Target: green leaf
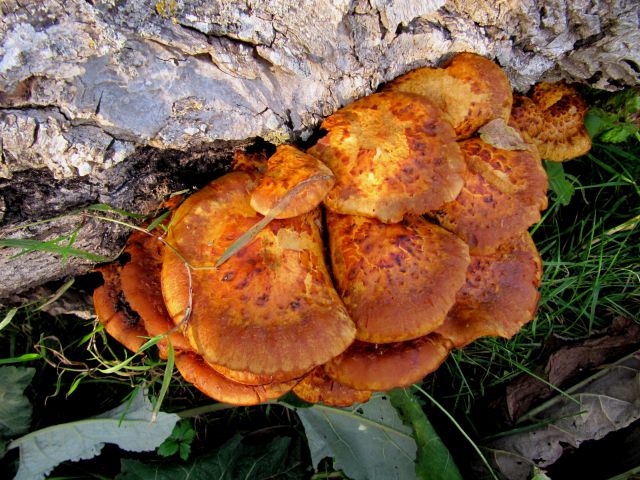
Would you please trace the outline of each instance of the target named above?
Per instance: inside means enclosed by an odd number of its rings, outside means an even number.
[[[572,197],[575,192],[575,189],[573,184],[565,174],[562,163],[545,161],[545,166],[548,176],[549,188],[554,194],[556,199],[561,205],[566,206],[570,203]]]
[[[416,443],[409,427],[405,426],[386,396],[377,396],[364,404],[345,409],[335,408],[317,404],[310,408],[296,410],[303,424],[308,441],[314,468],[326,457],[335,458],[335,468],[342,470],[346,475],[355,480],[379,478],[383,479],[404,478],[415,478]]]
[[[231,480],[244,479],[259,480],[276,479],[280,480],[306,478],[301,460],[301,448],[300,443],[286,437],[279,437],[267,444],[261,445],[253,445],[243,442],[241,435],[236,435],[217,449],[183,464],[173,464],[165,462],[160,462],[149,464],[133,460],[121,459],[121,472],[115,480],[207,480],[215,478],[217,480]]]
[[[390,401],[399,413],[404,422],[412,427],[417,445],[416,468],[416,477],[425,480],[462,480],[462,476],[449,451],[428,420],[419,402],[411,392],[406,389],[396,389],[389,392]]]
[[[92,458],[98,454],[105,443],[112,443],[127,451],[150,451],[155,449],[171,432],[179,417],[173,414],[160,413],[154,423],[150,421],[153,409],[144,392],[140,391],[133,400],[122,405],[97,417],[50,427],[30,433],[11,443],[8,448],[20,447],[20,464],[15,480],[41,480],[59,463],[69,460],[75,461]]]
[[[29,429],[31,418],[32,408],[28,399],[23,393],[26,388],[31,382],[36,370],[32,368],[8,366],[6,367],[0,367],[0,438],[9,438],[23,433]]]
[[[106,257],[83,250],[74,248],[67,246],[58,244],[57,241],[48,241],[48,242],[32,239],[0,239],[0,247],[5,247],[19,249],[23,250],[16,255],[20,255],[34,251],[45,251],[50,253],[59,254],[65,257],[71,256],[83,258],[95,262],[103,262],[112,260]],[[59,241],[61,239],[55,239]]]
[[[187,460],[190,450],[190,445],[194,439],[196,433],[189,420],[184,419],[176,424],[171,434],[160,446],[157,450],[158,455],[165,457],[168,457],[180,452],[180,456],[183,460]]]
[[[633,136],[638,129],[635,125],[631,124],[619,124],[608,129],[602,133],[600,137],[601,141],[608,143],[622,143],[628,140],[632,136]]]

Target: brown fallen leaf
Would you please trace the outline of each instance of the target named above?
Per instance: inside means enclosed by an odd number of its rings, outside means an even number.
[[[611,432],[624,428],[640,418],[640,349],[615,363],[600,370],[589,378],[566,390],[572,399],[559,395],[532,411],[527,416],[540,425],[529,430],[517,432],[494,441],[488,445],[491,450],[494,463],[504,476],[512,480],[526,480],[534,466],[543,468],[553,464],[563,453],[565,446],[578,447],[583,441],[600,439]]]
[[[532,146],[524,141],[517,130],[509,126],[506,121],[500,117],[489,122],[479,129],[478,132],[482,140],[496,148],[504,150],[526,150],[531,148]]]

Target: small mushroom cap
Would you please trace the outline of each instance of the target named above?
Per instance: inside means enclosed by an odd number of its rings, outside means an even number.
[[[288,145],[282,145],[277,148],[276,153],[269,158],[267,164],[267,169],[259,184],[251,194],[251,206],[259,213],[267,215],[282,202],[286,201],[286,206],[274,217],[280,219],[295,217],[317,208],[335,183],[335,177],[331,171],[326,165],[316,158]]]
[[[471,253],[489,253],[510,238],[519,235],[540,219],[540,211],[547,207],[547,176],[535,149],[529,150],[506,150],[498,149],[477,138],[460,143],[467,165],[464,187],[455,201],[446,204],[434,213],[442,226],[458,235],[469,244]]]
[[[104,284],[94,290],[93,297],[94,307],[98,318],[108,333],[128,349],[135,352],[144,344],[147,333],[141,318],[127,303],[123,293],[120,278],[120,264],[112,263],[95,269],[103,275]]]
[[[186,332],[195,350],[209,362],[234,370],[263,375],[273,375],[310,370],[342,352],[351,344],[355,336],[355,328],[331,282],[325,263],[319,226],[320,220],[319,210],[287,220],[274,220],[251,241],[218,268],[211,268],[230,245],[261,218],[249,205],[249,191],[254,187],[254,178],[246,173],[234,172],[219,178],[186,200],[175,213],[166,240],[195,268],[191,273],[191,279],[182,259],[171,249],[165,249],[161,276],[163,293],[168,310],[175,322],[181,321],[192,298],[192,307]]]
[[[539,297],[538,287],[542,277],[542,266],[540,256],[529,234],[526,233],[505,243],[495,253],[488,255],[472,255],[467,275],[466,283],[458,293],[456,303],[448,314],[444,324],[436,331],[453,342],[456,347],[462,347],[483,336],[498,336],[509,338],[516,334],[524,324],[532,320],[535,314]]]
[[[584,125],[584,119],[587,109],[587,104],[580,94],[572,87],[564,83],[554,83],[542,82],[533,87],[531,94],[531,101],[520,100],[511,116],[510,123],[522,131],[525,136],[532,139],[543,159],[560,162],[572,159],[583,155],[591,149],[591,141]],[[542,127],[539,128],[539,117],[542,117]]]
[[[154,236],[135,231],[128,239],[124,252],[130,255],[129,261],[121,268],[120,279],[123,293],[126,300],[130,306],[141,318],[148,336],[155,336],[164,334],[172,330],[175,326],[165,307],[160,282],[161,265],[163,246],[161,242]],[[180,350],[190,350],[190,345],[183,335],[177,331],[168,335],[174,348]],[[164,339],[157,343],[161,358],[167,358],[167,341]]]
[[[394,80],[385,87],[385,91],[402,91],[422,95],[443,112],[444,117],[454,128],[458,139],[468,138],[491,119],[501,118],[508,121],[512,103],[512,94],[509,81],[503,70],[495,63],[481,56],[471,53],[460,53],[455,56],[445,68],[420,68],[409,72]]]
[[[420,217],[407,217],[402,223],[385,224],[374,219],[358,216],[343,215],[327,212],[327,221],[334,278],[339,292],[357,328],[356,339],[363,341],[377,343],[397,342],[421,337],[433,331],[444,322],[446,314],[455,301],[456,292],[463,286],[469,261],[469,250],[467,245],[455,235]]]
[[[305,401],[311,403],[322,403],[329,406],[340,407],[346,407],[354,404],[367,402],[371,396],[372,392],[367,390],[356,390],[332,379],[327,375],[322,366],[315,369],[303,379],[293,388],[293,392],[300,398]]]
[[[464,163],[451,126],[441,118],[441,113],[419,96],[397,92],[372,94],[341,109],[326,119],[321,126],[329,133],[308,151],[326,163],[336,176],[336,184],[324,200],[326,208],[339,213],[372,217],[387,223],[399,222],[406,214],[422,214],[454,199],[462,188]]]
[[[359,390],[385,391],[398,387],[405,387],[420,381],[427,375],[435,371],[448,356],[451,346],[450,342],[436,333],[410,341],[387,344],[379,344],[367,343],[357,341],[345,352],[329,362],[324,367],[327,374],[332,378],[346,385]]]
[[[278,383],[256,386],[244,385],[230,380],[214,370],[206,363],[202,357],[192,352],[184,352],[176,355],[175,364],[178,370],[186,380],[194,385],[206,395],[220,402],[243,406],[256,405],[269,400],[278,398],[291,390],[297,381]]]

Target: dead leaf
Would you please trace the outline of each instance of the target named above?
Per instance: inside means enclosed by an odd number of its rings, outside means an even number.
[[[481,139],[485,142],[496,148],[504,150],[526,150],[532,147],[528,144],[522,139],[520,134],[517,130],[510,126],[500,117],[489,122],[478,130]]]
[[[628,426],[640,417],[640,350],[599,371],[591,377],[567,390],[577,402],[572,401],[560,395],[532,411],[532,419],[545,425],[525,432],[521,431],[494,441],[489,445],[496,465],[507,478],[514,480],[527,479],[532,466],[547,467],[555,462],[562,455],[565,445],[577,447],[583,442],[589,440],[597,440],[612,432]]]

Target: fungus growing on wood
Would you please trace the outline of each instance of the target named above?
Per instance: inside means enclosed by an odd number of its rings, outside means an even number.
[[[424,67],[413,70],[395,79],[385,87],[385,91],[395,91],[408,92],[424,96],[436,107],[443,112],[443,118],[453,126],[458,139],[464,139],[470,137],[482,126],[491,120],[498,118],[508,120],[512,104],[512,93],[509,81],[503,70],[495,63],[481,56],[471,53],[459,53],[443,68]]]
[[[324,121],[321,127],[329,131],[309,152],[326,163],[336,176],[336,183],[323,202],[327,208],[338,213],[373,217],[387,223],[399,222],[406,214],[423,214],[455,198],[462,188],[464,163],[451,126],[443,120],[440,111],[417,95],[389,92],[369,95],[339,110]]]
[[[591,141],[584,125],[584,119],[587,109],[587,105],[585,101],[575,88],[562,82],[558,83],[541,82],[533,87],[530,98],[518,96],[511,114],[510,124],[520,130],[526,140],[536,145],[542,159],[559,162],[576,158],[587,153],[591,147]]]
[[[326,364],[324,369],[328,375],[339,382],[358,390],[364,390],[383,391],[398,387],[404,387],[420,381],[427,375],[436,370],[447,357],[451,348],[451,342],[437,334],[433,334],[410,341],[385,344],[368,343],[357,341],[346,351]]]
[[[525,233],[519,237],[507,241],[493,253],[488,255],[472,255],[466,278],[466,283],[458,293],[455,304],[448,314],[444,324],[436,331],[448,339],[457,347],[463,347],[481,336],[498,336],[509,338],[516,334],[523,325],[534,318],[539,298],[538,288],[540,284],[542,273],[542,263],[538,252],[529,234]]]
[[[141,232],[132,234],[125,249],[129,260],[100,267],[106,283],[95,291],[96,311],[108,332],[134,351],[149,337],[171,333],[159,342],[161,357],[168,354],[167,341],[174,347],[176,366],[185,379],[215,400],[249,406],[276,398],[292,389],[301,399],[338,406],[367,401],[371,392],[410,385],[437,369],[454,346],[461,347],[483,335],[511,336],[534,317],[542,268],[539,255],[526,231],[546,206],[546,176],[533,146],[527,145],[505,122],[511,107],[511,92],[505,92],[504,73],[489,61],[472,54],[460,54],[443,69],[422,69],[392,83],[387,89],[418,89],[422,95],[391,90],[360,99],[327,118],[322,126],[329,132],[306,154],[290,146],[280,146],[269,160],[264,153],[237,153],[234,164],[235,171],[217,179],[187,199],[174,213],[163,241]],[[527,105],[536,105],[530,126],[533,131],[545,123],[543,112],[575,103],[565,85],[558,95],[544,85],[531,96],[517,99],[512,120],[528,116]],[[325,264],[320,201],[324,205],[336,291]],[[481,126],[480,137],[460,142],[455,140],[472,134]],[[428,213],[439,225],[418,216]]]
[[[333,273],[337,288],[357,328],[356,338],[362,341],[378,343],[397,342],[421,337],[433,331],[442,324],[447,312],[455,302],[456,293],[464,283],[469,260],[468,247],[464,242],[453,234],[420,217],[410,217],[398,224],[385,224],[377,220],[359,216],[343,215],[328,212],[327,217]]]
[[[467,166],[464,186],[459,196],[433,213],[443,227],[455,233],[468,244],[472,253],[486,253],[492,251],[511,237],[518,236],[541,218],[539,213],[547,207],[547,175],[535,150],[506,150],[498,149],[477,138],[460,142]]]

